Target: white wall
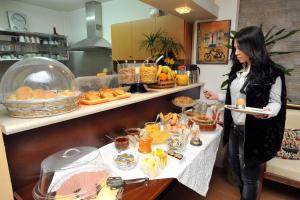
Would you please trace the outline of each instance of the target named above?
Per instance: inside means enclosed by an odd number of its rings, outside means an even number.
[[[149,14],[151,6],[143,3],[138,0],[112,0],[102,4],[103,28],[103,37],[111,43],[111,24],[119,23],[136,20],[145,18],[149,18]],[[85,9],[83,8],[71,12],[69,16],[69,28],[68,32],[69,38],[70,43],[73,43],[85,38],[87,36],[86,32],[85,17]]]
[[[53,27],[56,27],[57,32],[61,34],[65,34],[65,27],[64,23],[65,13],[63,12],[53,10],[19,2],[10,0],[0,0],[0,26],[3,28],[8,29],[9,25],[7,17],[7,11],[14,11],[26,14],[29,26],[30,33],[31,32],[37,32],[46,33],[48,34],[53,33]]]
[[[230,61],[227,65],[223,65],[217,64],[219,65],[209,64],[198,64],[201,70],[200,78],[205,84],[204,88],[212,90],[218,92],[218,93],[223,92],[220,87],[222,82],[226,79],[226,78],[221,75],[228,73],[230,69],[231,65]],[[230,19],[231,21],[231,30],[236,30],[237,26],[238,14],[239,4],[240,0],[215,0],[215,2],[219,7],[219,13],[217,21],[218,20],[225,20]],[[194,43],[192,61],[194,63],[196,63],[196,44],[197,22],[202,22],[197,20],[194,24]]]

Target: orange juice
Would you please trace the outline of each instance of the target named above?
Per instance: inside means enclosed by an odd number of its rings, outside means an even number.
[[[177,78],[176,84],[180,86],[183,86],[188,85],[189,79],[188,75],[184,74],[179,74],[176,76]]]

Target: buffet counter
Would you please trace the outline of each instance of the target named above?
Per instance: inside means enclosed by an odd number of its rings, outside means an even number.
[[[10,188],[12,188],[15,198],[27,200],[32,198],[32,188],[39,178],[40,168],[41,162],[48,156],[63,149],[79,146],[90,146],[101,147],[111,142],[104,135],[108,133],[121,134],[123,128],[138,127],[143,127],[145,122],[154,120],[156,116],[159,112],[181,112],[180,108],[173,105],[170,101],[178,96],[189,96],[195,99],[200,98],[200,89],[203,83],[200,83],[187,86],[183,86],[167,89],[149,89],[149,92],[141,94],[134,94],[129,98],[91,106],[81,106],[78,110],[68,113],[50,117],[25,119],[13,118],[9,117],[4,107],[0,108],[0,124],[1,128],[0,153],[1,158],[0,167],[0,176],[9,180],[0,186],[0,199],[12,199],[13,195]],[[150,181],[149,187],[136,189],[133,195],[130,190],[125,191],[124,195],[125,199],[133,199],[137,192],[143,193],[148,192],[144,199],[152,199],[158,196],[171,183],[173,179],[167,179],[163,180],[156,180]]]
[[[167,89],[148,89],[148,92],[144,93],[138,93],[134,94],[129,98],[100,104],[91,106],[86,106],[82,105],[79,109],[72,112],[56,116],[30,119],[22,119],[9,117],[5,108],[2,104],[0,110],[0,125],[3,133],[8,135],[28,130],[68,120],[108,110],[136,103],[155,98],[182,91],[198,87],[203,85],[203,83],[196,84],[185,86],[178,86],[173,88]]]

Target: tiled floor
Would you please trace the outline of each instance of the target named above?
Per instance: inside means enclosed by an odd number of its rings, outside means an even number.
[[[218,168],[214,170],[213,175],[210,184],[210,188],[206,197],[202,197],[196,193],[179,183],[175,184],[172,189],[162,197],[158,199],[163,200],[221,200],[240,200],[239,194],[239,190],[228,182],[224,171]],[[300,189],[298,189],[287,186],[266,180],[264,182],[261,200],[300,200]]]

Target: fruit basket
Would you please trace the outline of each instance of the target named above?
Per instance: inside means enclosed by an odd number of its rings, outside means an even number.
[[[1,101],[7,109],[10,116],[24,118],[43,117],[61,114],[72,111],[78,108],[78,103],[80,92],[78,91],[74,76],[70,70],[63,64],[53,59],[40,57],[33,58],[29,58],[19,61],[11,66],[4,74],[1,81]]]
[[[159,65],[158,70],[156,76],[156,77],[158,81],[157,83],[148,85],[149,88],[158,89],[170,88],[175,87],[175,81],[176,75],[175,71],[172,70],[169,66],[165,66]]]

